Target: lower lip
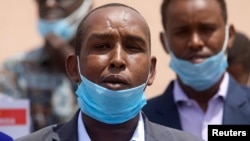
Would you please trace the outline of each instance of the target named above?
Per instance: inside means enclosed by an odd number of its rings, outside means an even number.
[[[111,90],[119,90],[124,89],[124,85],[120,83],[115,84],[113,83],[107,83],[105,87]]]
[[[195,64],[201,63],[206,59],[204,58],[200,58],[198,59],[194,59],[190,61]]]

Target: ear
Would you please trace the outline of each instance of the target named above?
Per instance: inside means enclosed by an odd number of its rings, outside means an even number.
[[[166,42],[166,37],[167,39],[165,32],[160,32],[160,36],[159,34],[160,38],[160,39],[162,46],[166,53],[169,53],[168,49],[166,48],[168,48]]]
[[[235,37],[235,29],[233,25],[231,24],[229,27],[229,37],[228,44],[228,48],[230,48],[234,45],[233,44]]]
[[[72,54],[68,56],[66,60],[66,70],[68,75],[71,79],[72,81],[77,82],[77,83],[81,81],[78,70],[77,56],[73,54]]]
[[[148,86],[152,85],[155,78],[156,72],[156,66],[157,60],[155,56],[153,56],[152,55],[151,60],[150,72],[147,84]]]

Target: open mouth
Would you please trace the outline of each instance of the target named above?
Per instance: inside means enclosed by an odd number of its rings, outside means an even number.
[[[189,61],[196,64],[199,63],[203,62],[204,61],[208,58],[210,57],[207,55],[193,55],[189,57]]]
[[[108,76],[110,77],[105,78],[103,82],[104,86],[105,87],[112,90],[119,90],[127,88],[127,86],[128,82],[123,78],[119,76],[117,76],[111,75],[113,76]]]
[[[194,57],[193,57],[190,59],[192,63],[200,63],[207,59],[207,57],[196,56]]]

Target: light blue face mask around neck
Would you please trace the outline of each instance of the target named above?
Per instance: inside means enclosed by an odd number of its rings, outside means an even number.
[[[225,33],[225,39],[221,51],[215,55],[208,58],[204,61],[202,63],[194,64],[188,61],[181,59],[177,58],[174,54],[170,49],[171,48],[168,43],[167,38],[165,38],[165,41],[166,45],[171,57],[170,63],[170,67],[175,71],[182,81],[185,84],[189,86],[198,91],[202,91],[206,90],[216,83],[221,77],[225,71],[228,66],[227,57],[225,53],[227,47],[229,36],[229,28],[230,27],[226,26]]]
[[[106,88],[96,84],[92,82],[86,78],[80,73],[79,58],[80,57],[77,58],[78,62],[78,70],[82,80],[78,87],[76,91],[77,98],[79,106],[82,112],[91,117],[101,122],[108,124],[119,124],[127,121],[135,117],[146,103],[146,99],[144,91],[145,87],[146,87],[146,83],[130,89],[120,90],[116,91],[110,90]]]

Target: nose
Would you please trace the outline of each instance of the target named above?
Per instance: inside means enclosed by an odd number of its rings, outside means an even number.
[[[195,32],[193,33],[192,33],[188,43],[188,47],[194,50],[198,50],[202,48],[204,45],[204,43],[200,34],[199,36],[199,33]]]
[[[57,0],[45,0],[44,6],[45,5],[47,7],[51,7],[49,8],[54,7],[55,7],[57,3]]]
[[[111,59],[110,62],[111,60],[110,64],[110,68],[123,69],[125,68],[126,64],[125,56],[126,52],[123,50],[122,45],[117,45],[117,46],[113,48],[111,55]]]

